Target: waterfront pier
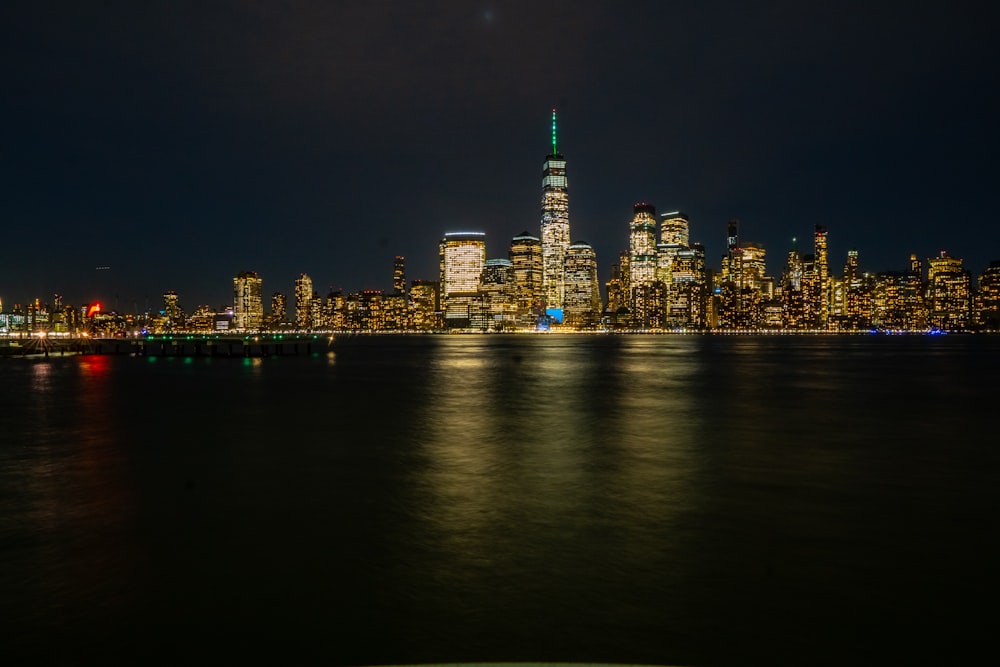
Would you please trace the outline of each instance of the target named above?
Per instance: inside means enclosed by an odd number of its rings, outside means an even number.
[[[328,334],[306,333],[278,334],[164,334],[125,337],[109,337],[48,334],[44,335],[35,334],[0,338],[0,357],[44,357],[80,354],[149,356],[164,357],[257,357],[309,355],[323,351],[332,344],[333,337]]]

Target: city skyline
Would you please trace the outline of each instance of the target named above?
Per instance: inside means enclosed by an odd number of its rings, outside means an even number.
[[[850,248],[858,248],[863,271],[904,270],[910,253],[929,259],[945,249],[977,274],[998,255],[1000,231],[992,222],[997,150],[998,68],[991,41],[994,18],[986,5],[896,9],[848,3],[825,9],[776,2],[754,7],[671,7],[656,3],[525,3],[341,6],[179,2],[164,6],[111,2],[93,8],[66,2],[7,3],[0,70],[8,102],[0,110],[10,134],[2,159],[5,194],[0,203],[6,234],[0,288],[5,305],[61,294],[74,303],[116,299],[122,308],[157,306],[165,290],[176,289],[185,305],[228,303],[232,277],[245,269],[260,273],[266,296],[307,272],[320,292],[389,288],[393,256],[407,256],[409,277],[433,279],[437,272],[434,244],[444,231],[472,229],[486,232],[489,257],[503,257],[513,234],[538,230],[538,166],[549,139],[548,110],[559,109],[559,149],[570,163],[572,239],[589,241],[596,253],[602,289],[619,254],[634,201],[686,212],[711,267],[726,253],[724,226],[733,218],[776,259],[818,224],[830,229],[829,258],[835,272]]]

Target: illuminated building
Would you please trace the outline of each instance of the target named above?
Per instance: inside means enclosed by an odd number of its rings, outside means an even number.
[[[881,272],[876,275],[872,295],[872,309],[871,322],[873,326],[887,330],[918,331],[926,328],[927,323],[922,292],[922,282],[919,275],[909,272]]]
[[[439,301],[439,285],[438,281],[413,280],[409,292],[410,305],[412,314],[412,327],[418,331],[431,331],[440,329],[442,325]]]
[[[362,331],[377,331],[385,329],[385,300],[382,290],[362,290],[359,295],[357,314],[358,329]]]
[[[632,316],[633,325],[640,328],[652,328],[660,325],[661,290],[657,283],[657,253],[655,207],[645,202],[635,203],[633,218],[629,225],[629,306]]]
[[[287,303],[285,294],[280,292],[275,292],[271,294],[270,315],[265,318],[268,329],[276,330],[280,328],[285,324],[287,315]]]
[[[619,255],[619,262],[612,265],[610,277],[606,285],[608,300],[605,312],[609,324],[614,327],[619,327],[628,325],[630,293],[628,282],[629,266],[629,255],[627,251],[621,251]]]
[[[546,308],[551,309],[563,308],[565,259],[570,243],[568,192],[568,183],[566,173],[566,161],[557,149],[556,112],[552,109],[552,152],[547,156],[543,166],[543,191],[541,207],[541,241],[543,272],[543,291]]]
[[[513,263],[508,259],[490,259],[485,261],[478,297],[474,304],[471,324],[474,328],[485,331],[500,331],[514,328],[517,310],[517,294]]]
[[[687,216],[678,210],[670,213],[661,214],[661,224],[660,243],[676,245],[684,247],[689,247],[689,222]]]
[[[207,304],[196,306],[189,320],[188,326],[192,331],[207,332],[213,331],[215,327],[215,311]]]
[[[327,294],[326,305],[326,310],[329,314],[329,325],[332,330],[345,330],[344,311],[344,307],[346,300],[341,290],[332,290]]]
[[[698,328],[706,326],[706,308],[707,286],[704,247],[700,244],[695,244],[690,247],[679,250],[672,260],[670,286],[668,292],[666,308],[666,324],[671,327],[694,327]]]
[[[544,304],[543,281],[543,262],[541,240],[526,231],[512,239],[509,254],[509,258],[512,263],[514,274],[518,323],[523,326],[528,326],[533,324],[537,315],[541,313]]]
[[[479,290],[486,259],[485,234],[480,232],[456,232],[445,234],[439,245],[441,298],[445,317],[445,326],[453,328],[468,328],[471,324],[471,309]]]
[[[969,272],[963,268],[962,259],[950,257],[943,249],[938,257],[928,259],[928,273],[927,302],[929,325],[946,330],[963,330],[971,324],[971,278]]]
[[[719,319],[718,326],[725,328],[752,328],[762,326],[764,318],[764,303],[773,297],[773,280],[766,275],[766,251],[762,244],[751,242],[739,242],[739,221],[734,219],[727,224],[727,253],[722,259],[722,268],[719,289]]]
[[[245,271],[238,274],[233,280],[234,289],[233,318],[232,326],[237,330],[261,330],[263,322],[262,280],[256,272]]]
[[[796,248],[796,239],[792,238],[792,247],[788,253],[785,270],[780,281],[780,293],[778,297],[782,303],[783,327],[794,329],[805,328],[807,324],[806,317],[806,299],[803,287],[804,266],[802,257]]]
[[[184,324],[184,320],[183,313],[179,305],[179,298],[175,290],[169,290],[163,294],[164,306],[164,315],[167,321],[167,326],[174,329],[182,328]]]
[[[310,328],[315,329],[325,328],[326,324],[326,319],[323,307],[322,299],[318,293],[314,291],[311,297],[309,310],[310,318]]]
[[[405,258],[402,256],[397,256],[394,258],[393,279],[393,285],[394,293],[405,295],[406,291],[405,262]]]
[[[406,297],[404,293],[395,292],[395,287],[393,293],[383,297],[384,307],[384,323],[383,328],[393,331],[401,331],[409,329],[409,311]]]
[[[811,289],[808,302],[813,325],[819,328],[825,328],[828,320],[830,307],[830,294],[827,241],[827,230],[822,225],[815,225],[814,236],[814,278],[811,284]]]
[[[596,255],[591,245],[585,242],[580,241],[570,245],[566,259],[566,287],[564,307],[564,322],[568,325],[578,327],[591,327],[597,324],[601,311],[601,303]]]
[[[992,261],[979,277],[976,298],[976,322],[979,326],[994,330],[1000,329],[1000,261]]]
[[[312,308],[313,286],[311,278],[307,274],[303,273],[295,280],[295,324],[296,328],[301,330],[311,328],[313,318],[312,315]]]
[[[652,284],[656,279],[657,260],[655,210],[653,205],[645,203],[635,203],[634,208],[634,215],[630,225],[630,254],[629,283],[633,289],[638,286]]]

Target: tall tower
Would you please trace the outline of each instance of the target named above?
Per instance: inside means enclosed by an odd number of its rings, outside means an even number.
[[[306,329],[311,328],[313,319],[312,312],[312,306],[313,286],[311,278],[307,274],[303,273],[295,282],[295,323],[297,328],[302,329]]]
[[[536,315],[535,310],[541,304],[543,297],[543,270],[541,244],[540,240],[526,231],[512,239],[509,254],[509,258],[513,265],[517,304],[518,318],[521,324],[533,324]]]
[[[600,316],[601,308],[596,255],[591,245],[581,240],[569,246],[566,265],[565,321],[569,324],[580,327],[588,327],[596,324]]]
[[[543,286],[546,308],[562,308],[565,296],[565,260],[570,243],[568,203],[568,186],[566,174],[566,161],[557,149],[557,137],[556,110],[552,109],[552,151],[547,157],[543,167],[543,191],[541,207],[541,237],[543,268]]]
[[[629,305],[631,312],[632,325],[642,328],[659,326],[660,290],[656,282],[657,262],[655,206],[645,203],[635,203],[634,208],[634,216],[630,223],[629,296]]]
[[[630,224],[630,269],[629,282],[632,288],[653,283],[656,276],[657,258],[655,206],[645,203],[635,203],[634,208],[634,216]]]
[[[405,261],[404,256],[396,256],[394,259],[393,282],[394,294],[399,295],[406,295]]]
[[[828,262],[827,231],[823,225],[815,225],[814,240],[814,253],[815,287],[817,291],[815,295],[815,322],[817,326],[823,327],[827,325],[830,308],[830,286]]]
[[[262,280],[255,271],[243,271],[233,278],[234,292],[233,306],[234,310],[233,324],[236,330],[257,330],[261,329],[263,321]]]
[[[164,304],[164,314],[169,321],[172,328],[181,328],[183,325],[183,317],[181,309],[179,305],[179,298],[176,290],[169,290],[163,294]]]

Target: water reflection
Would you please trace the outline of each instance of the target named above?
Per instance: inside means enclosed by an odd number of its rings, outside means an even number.
[[[425,559],[414,564],[433,585],[482,593],[466,612],[490,614],[500,605],[534,614],[545,599],[578,599],[580,595],[613,598],[613,605],[622,604],[622,587],[645,571],[677,569],[670,559],[683,540],[672,529],[677,519],[699,504],[697,441],[708,413],[685,388],[700,367],[689,342],[614,337],[591,346],[569,337],[549,336],[518,340],[512,347],[496,336],[480,341],[445,341],[429,361],[429,401],[421,447],[425,465],[413,471],[415,532],[427,550]],[[659,575],[647,590],[649,595],[668,594]]]

